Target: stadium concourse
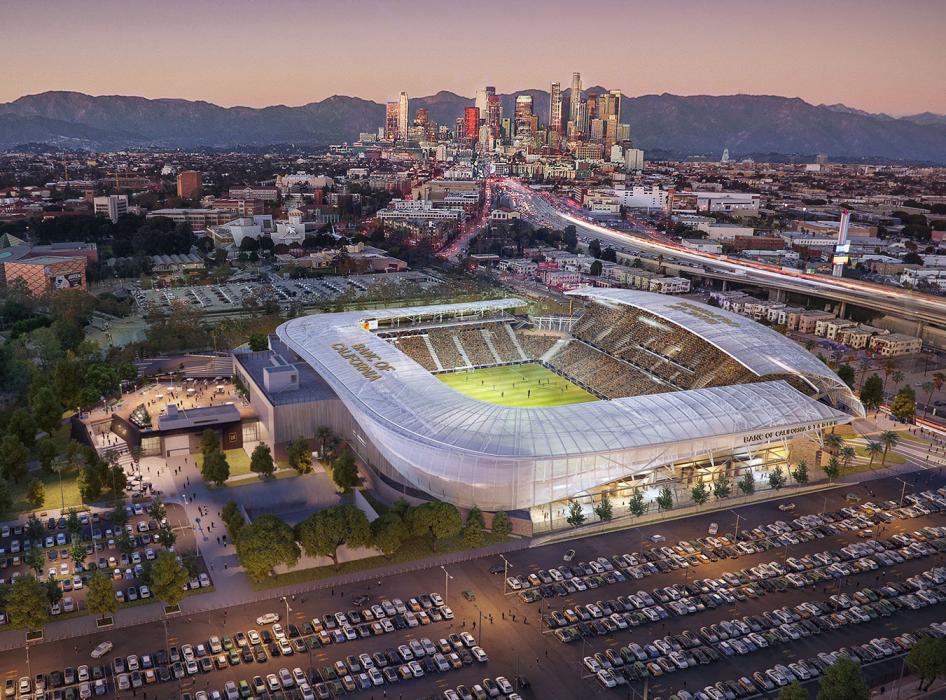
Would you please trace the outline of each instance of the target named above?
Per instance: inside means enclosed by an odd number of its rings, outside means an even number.
[[[846,385],[823,363],[786,337],[745,318],[693,301],[632,290],[584,288],[571,293],[582,300],[583,311],[571,318],[530,318],[526,302],[515,299],[306,316],[285,322],[277,331],[279,343],[316,373],[332,394],[336,426],[369,469],[389,488],[420,498],[437,498],[467,509],[475,505],[486,511],[507,510],[545,530],[572,498],[590,510],[603,492],[620,501],[640,489],[652,494],[664,484],[687,489],[697,482],[740,478],[748,471],[761,482],[774,466],[787,467],[791,441],[863,415],[863,408]]]

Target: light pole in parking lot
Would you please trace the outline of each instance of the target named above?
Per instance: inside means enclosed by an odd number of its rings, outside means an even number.
[[[445,567],[442,564],[440,567],[443,571],[445,575],[445,583],[444,602],[449,604],[448,593],[449,584],[449,580],[455,578],[449,574]]]
[[[289,619],[290,610],[289,601],[287,597],[288,596],[283,596],[281,597],[285,604],[286,608],[286,624],[288,625],[290,620]]]
[[[508,568],[515,566],[509,562],[503,554],[499,554],[500,558],[503,560],[504,564],[503,594],[506,595],[507,582],[508,576]]]
[[[735,529],[734,540],[738,541],[739,522],[742,516],[735,511],[730,508],[730,512],[734,514],[736,517]]]
[[[903,508],[903,503],[905,496],[905,492],[907,485],[908,487],[908,482],[904,481],[905,480],[898,478],[900,477],[895,477],[897,481],[901,482],[903,485],[901,492],[901,495],[899,503],[899,507]]]

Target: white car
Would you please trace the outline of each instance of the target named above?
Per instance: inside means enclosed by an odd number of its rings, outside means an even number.
[[[277,613],[267,613],[266,614],[259,616],[256,620],[257,625],[267,625],[275,623],[279,621],[280,617]]]
[[[200,573],[198,578],[199,578],[200,585],[202,588],[211,587],[211,581],[209,577],[206,573]]]
[[[141,585],[139,591],[140,598],[145,599],[150,598],[151,594],[149,587],[146,585]]]
[[[106,641],[100,644],[92,650],[92,659],[99,659],[106,655],[107,653],[111,651],[114,646],[111,642]]]
[[[794,503],[783,503],[778,506],[778,509],[783,512],[790,512],[795,510],[796,506]]]

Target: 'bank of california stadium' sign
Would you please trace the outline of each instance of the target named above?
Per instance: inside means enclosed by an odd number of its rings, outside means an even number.
[[[837,421],[832,420],[811,423],[800,426],[747,435],[743,437],[743,443],[746,444],[760,442],[789,437],[817,430],[821,430],[838,425]]]
[[[362,343],[355,344],[349,347],[343,343],[334,343],[331,347],[369,381],[373,382],[381,378],[383,372],[395,371],[396,368]]]

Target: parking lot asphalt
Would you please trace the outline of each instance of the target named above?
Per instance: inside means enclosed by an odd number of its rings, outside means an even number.
[[[847,577],[832,586],[791,589],[683,617],[671,616],[668,620],[565,645],[542,627],[540,608],[560,609],[741,569],[763,563],[839,548],[863,540],[849,532],[772,550],[668,572],[526,605],[516,594],[503,594],[503,576],[488,570],[504,563],[496,556],[449,566],[447,575],[438,566],[343,590],[334,589],[283,600],[267,600],[211,614],[169,618],[166,637],[161,623],[99,633],[75,640],[35,644],[29,649],[29,669],[24,649],[0,653],[4,679],[88,663],[91,649],[105,639],[115,644],[107,660],[117,655],[152,653],[163,646],[202,643],[212,635],[231,635],[257,627],[256,617],[267,612],[278,613],[286,624],[286,603],[290,608],[288,621],[300,626],[317,616],[351,609],[354,596],[367,595],[372,602],[439,592],[455,613],[456,619],[311,650],[291,657],[269,658],[265,664],[247,664],[137,690],[151,697],[168,698],[206,688],[223,690],[226,680],[252,679],[285,668],[327,666],[349,655],[381,651],[425,636],[435,641],[457,631],[470,631],[489,656],[488,662],[356,693],[359,698],[415,698],[442,695],[443,688],[479,682],[486,677],[526,675],[532,687],[521,692],[524,698],[628,697],[643,692],[643,683],[607,690],[589,676],[581,661],[584,655],[633,642],[644,644],[662,636],[728,619],[812,600],[826,600],[832,593],[897,581],[942,564],[941,554]],[[900,500],[902,485],[897,479],[884,479],[814,494],[787,498],[797,505],[791,514],[780,511],[776,500],[717,512],[519,551],[507,555],[511,574],[526,574],[562,564],[566,550],[576,549],[574,563],[705,536],[711,522],[717,522],[720,534],[734,532],[738,513],[740,530],[850,506],[845,496],[852,492],[864,501]],[[703,685],[881,636],[889,637],[946,619],[944,606],[932,606],[837,630],[650,680],[649,697],[667,697],[678,689]],[[881,539],[927,526],[946,524],[941,512],[893,523],[875,533]],[[906,476],[906,494],[946,485],[940,472],[929,470]],[[652,535],[663,535],[665,543],[653,543]],[[474,600],[464,598],[463,591],[473,592]],[[116,696],[132,696],[129,690]]]

